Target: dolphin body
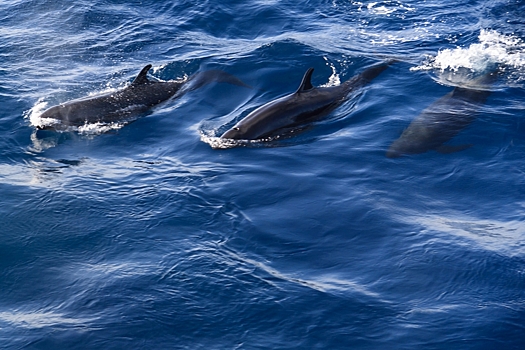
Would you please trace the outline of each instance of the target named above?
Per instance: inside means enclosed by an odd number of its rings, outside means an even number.
[[[237,78],[225,72],[218,70],[213,70],[196,73],[187,80],[160,81],[154,81],[147,78],[147,74],[153,65],[147,64],[140,72],[131,84],[125,88],[117,91],[76,99],[52,107],[41,113],[40,118],[52,119],[52,123],[48,125],[38,125],[37,129],[63,130],[71,126],[80,126],[91,123],[108,123],[124,121],[128,121],[155,106],[174,97],[179,97],[188,92],[214,81],[230,83],[236,85],[249,87]]]
[[[433,150],[446,154],[463,150],[473,145],[449,145],[445,144],[475,120],[481,107],[485,103],[492,91],[486,89],[486,84],[493,83],[497,76],[497,72],[492,72],[481,77],[475,82],[478,88],[472,88],[456,87],[449,93],[439,99],[429,106],[417,117],[411,122],[398,139],[393,142],[386,153],[387,158],[395,158],[409,154],[418,154]]]
[[[307,70],[297,91],[293,93],[269,102],[253,111],[223,134],[220,138],[227,139],[255,140],[278,135],[293,128],[318,119],[328,114],[342,103],[352,91],[365,85],[386,69],[393,61],[373,66],[338,86],[326,87],[314,87],[311,82],[313,67]]]

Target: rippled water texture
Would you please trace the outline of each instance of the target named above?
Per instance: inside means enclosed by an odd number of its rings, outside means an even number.
[[[0,3],[0,248],[0,348],[4,349],[521,349],[525,347],[525,123],[525,33],[523,1],[255,1],[6,1]],[[127,88],[145,65],[154,65],[148,77],[162,81],[185,79],[198,72],[219,69],[237,77],[251,88],[213,81],[129,119],[107,123],[89,123],[62,131],[36,130],[42,112],[55,104]],[[314,67],[312,85],[326,87],[341,84],[373,64],[392,59],[397,61],[369,84],[351,93],[333,113],[280,137],[250,141],[226,141],[219,136],[258,107],[297,89],[307,68]],[[393,143],[417,119],[427,127],[438,124],[448,139],[442,146],[435,138],[424,138],[425,149],[392,158],[385,156]],[[483,92],[469,95],[463,89]]]

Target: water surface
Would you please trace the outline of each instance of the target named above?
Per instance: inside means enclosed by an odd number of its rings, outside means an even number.
[[[525,122],[525,49],[524,2],[513,0],[455,2],[451,1],[199,1],[7,1],[0,3],[0,219],[0,341],[5,349],[147,349],[156,348],[197,349],[387,349],[521,349],[525,344],[525,200]],[[36,132],[35,125],[43,109],[67,100],[124,88],[148,62],[154,65],[153,76],[167,81],[209,69],[221,69],[244,80],[252,89],[225,84],[211,84],[162,105],[130,124],[90,125],[66,132]],[[313,85],[337,85],[371,65],[391,57],[399,61],[329,115],[291,138],[221,149],[217,137],[259,105],[296,90],[306,69],[314,67]],[[434,151],[392,159],[384,155],[389,146],[426,107],[469,79],[497,66],[501,73],[476,120],[450,142],[474,146],[448,155]]]

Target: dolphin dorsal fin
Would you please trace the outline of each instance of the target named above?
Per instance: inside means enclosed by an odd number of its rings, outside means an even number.
[[[147,75],[148,71],[151,69],[152,65],[150,63],[143,68],[137,76],[132,83],[132,85],[136,85],[145,84],[150,82],[150,80],[148,80]]]
[[[305,92],[306,91],[313,89],[313,85],[311,83],[311,79],[314,68],[309,68],[306,72],[298,89],[296,92],[297,93]]]

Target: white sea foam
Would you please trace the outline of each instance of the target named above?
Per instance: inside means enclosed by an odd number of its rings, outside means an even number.
[[[89,136],[90,135],[97,135],[109,132],[113,130],[117,130],[123,127],[126,123],[118,123],[87,123],[79,127],[71,127],[72,131],[76,131],[80,134]]]
[[[52,121],[53,120],[47,120],[50,118],[40,118],[41,114],[45,111],[48,104],[49,103],[45,102],[42,98],[37,101],[37,102],[32,108],[24,113],[24,117],[29,119],[31,125],[35,127],[37,127],[47,125],[51,125]]]
[[[274,136],[258,139],[253,140],[235,139],[224,139],[217,135],[217,130],[210,129],[201,127],[199,130],[200,136],[201,141],[206,143],[210,145],[213,149],[226,149],[238,147],[252,147],[256,148],[261,147],[271,147],[276,146],[271,142],[286,138],[290,135],[280,135]],[[292,129],[289,133],[290,134],[294,132]]]
[[[199,130],[200,136],[201,141],[206,143],[210,145],[214,149],[226,149],[243,146],[247,146],[251,141],[247,140],[243,140],[225,139],[221,138],[210,131],[206,130]]]
[[[379,15],[389,15],[396,12],[404,12],[415,11],[415,8],[404,4],[398,1],[381,1],[377,2],[373,2],[369,3],[366,7],[368,11],[374,14]]]
[[[332,72],[331,76],[329,78],[327,83],[320,86],[323,87],[337,86],[341,84],[340,77],[336,70],[336,69],[333,63],[329,62],[327,58],[325,56],[324,59],[325,60],[327,65],[331,68]]]
[[[451,71],[456,72],[461,69],[467,69],[473,72],[481,73],[486,71],[497,65],[504,68],[509,67],[513,69],[525,69],[525,43],[520,39],[512,35],[504,35],[492,30],[483,29],[480,33],[479,38],[479,43],[475,43],[466,48],[458,47],[451,49],[440,50],[436,56],[430,56],[420,65],[410,69],[414,71],[425,70],[439,70],[440,72]]]

